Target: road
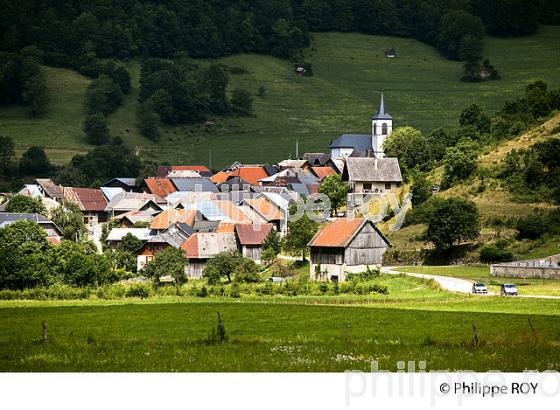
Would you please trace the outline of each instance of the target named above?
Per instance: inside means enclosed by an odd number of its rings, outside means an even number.
[[[381,271],[385,274],[399,275],[404,274],[410,276],[426,279],[432,279],[438,283],[442,288],[448,291],[467,294],[471,294],[473,281],[453,277],[436,275],[425,274],[395,271],[395,267],[382,267]],[[518,295],[518,297],[527,298],[554,299],[560,299],[560,296],[534,295]],[[489,292],[487,296],[497,296],[498,294],[494,292]],[[486,296],[486,295],[478,295],[481,296]]]

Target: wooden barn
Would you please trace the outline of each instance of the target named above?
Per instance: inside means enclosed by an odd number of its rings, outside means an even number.
[[[263,242],[273,229],[273,225],[268,223],[264,224],[235,224],[235,231],[240,249],[241,249],[241,253],[244,257],[249,258],[258,263],[260,263]]]
[[[224,232],[218,232],[204,233],[198,232],[189,237],[181,246],[188,261],[185,271],[188,277],[200,278],[209,260],[221,252],[237,250],[237,245],[234,233]]]
[[[374,223],[369,220],[361,218],[348,219],[342,218],[331,222],[318,232],[308,245],[310,249],[310,276],[311,280],[345,281],[347,273],[357,273],[365,271],[368,267],[381,266],[384,252],[391,245],[387,238],[378,230]]]

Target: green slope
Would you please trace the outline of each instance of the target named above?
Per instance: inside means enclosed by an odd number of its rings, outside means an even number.
[[[499,81],[471,84],[459,82],[463,65],[441,58],[433,48],[411,39],[356,34],[322,33],[314,34],[313,46],[306,50],[307,59],[313,64],[315,77],[303,78],[294,75],[291,63],[267,56],[239,55],[223,58],[219,62],[232,67],[245,68],[247,74],[231,75],[231,87],[241,86],[255,92],[263,85],[267,90],[266,98],[254,97],[255,118],[219,118],[198,126],[180,127],[162,127],[163,137],[157,145],[139,136],[135,126],[136,90],[126,98],[125,103],[110,119],[112,133],[121,136],[130,147],[141,149],[146,156],[173,162],[208,164],[211,150],[213,167],[219,167],[236,160],[251,162],[273,161],[295,155],[295,140],[299,139],[300,151],[325,151],[331,139],[343,132],[370,132],[369,118],[377,107],[380,91],[385,92],[387,109],[394,117],[396,126],[408,124],[427,132],[436,127],[455,125],[457,116],[467,104],[476,102],[491,112],[499,108],[505,100],[518,96],[528,82],[540,78],[553,87],[560,87],[560,27],[542,27],[535,36],[514,39],[486,38],[486,54],[504,77]],[[70,71],[48,68],[52,100],[51,107],[45,119],[30,121],[22,108],[0,109],[0,133],[13,136],[20,150],[34,143],[44,145],[55,163],[64,163],[73,153],[91,148],[84,144],[80,130],[83,114],[81,99],[88,80]],[[383,49],[394,46],[401,53],[395,60],[383,57]],[[140,65],[133,61],[129,66],[137,86]]]

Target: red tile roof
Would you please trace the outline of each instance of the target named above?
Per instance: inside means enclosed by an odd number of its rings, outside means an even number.
[[[344,247],[355,234],[365,220],[362,218],[355,218],[351,219],[343,218],[334,220],[320,230],[310,242],[308,246],[323,247]]]
[[[143,180],[150,193],[154,194],[160,197],[164,198],[168,195],[176,191],[176,189],[170,179],[166,178],[148,178]]]
[[[274,205],[268,200],[262,197],[257,197],[259,198],[250,199],[245,202],[251,207],[251,208],[255,210],[261,215],[268,221],[278,220],[282,220],[284,216],[281,210]]]
[[[259,184],[258,180],[269,177],[266,171],[263,167],[241,167],[229,172],[221,171],[214,175],[211,179],[212,182],[216,184],[226,182],[229,178],[234,177],[239,177],[247,182],[252,185],[256,186],[260,185]]]
[[[205,166],[195,165],[192,165],[188,166],[171,166],[171,170],[174,171],[186,171],[205,172],[211,172],[210,169]]]
[[[177,222],[185,223],[192,226],[195,220],[196,214],[196,210],[174,209],[168,209],[155,216],[152,221],[150,225],[150,229],[157,230],[164,230],[169,228],[169,226]]]
[[[337,174],[336,173],[331,167],[326,166],[324,167],[313,167],[311,168],[313,173],[321,180],[322,180],[327,177],[333,175]]]
[[[64,197],[68,200],[77,204],[82,211],[86,211],[97,212],[104,211],[107,205],[107,201],[101,190],[97,189],[68,187],[63,188]]]
[[[235,229],[237,236],[241,245],[261,245],[272,229],[272,224],[236,224]]]

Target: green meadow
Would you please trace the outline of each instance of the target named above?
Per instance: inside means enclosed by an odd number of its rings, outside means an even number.
[[[140,136],[135,125],[136,98],[138,91],[139,63],[135,61],[128,62],[135,88],[122,107],[109,118],[112,134],[121,136],[130,148],[141,152],[147,157],[173,162],[210,164],[216,168],[237,160],[249,162],[270,162],[289,157],[295,157],[295,142],[299,139],[299,151],[325,151],[331,139],[343,132],[370,132],[370,116],[376,111],[381,91],[385,92],[387,109],[394,117],[395,125],[411,125],[427,132],[438,127],[455,127],[459,112],[467,105],[475,102],[490,112],[497,110],[505,100],[519,96],[529,82],[540,78],[553,87],[560,87],[560,27],[541,27],[536,35],[519,38],[486,38],[485,54],[498,69],[503,79],[474,84],[460,82],[463,64],[443,59],[432,47],[411,39],[346,33],[314,33],[311,47],[305,50],[306,59],[313,64],[314,77],[306,78],[295,76],[291,63],[268,56],[254,55],[236,55],[217,60],[224,66],[245,69],[245,74],[231,74],[231,88],[240,86],[255,92],[262,86],[267,90],[264,97],[254,96],[254,118],[217,118],[196,126],[162,127],[162,139],[156,144]],[[45,118],[30,120],[22,107],[0,108],[0,134],[13,136],[19,152],[33,144],[43,145],[54,162],[60,164],[67,162],[75,154],[92,148],[85,144],[81,128],[84,117],[82,100],[89,79],[66,69],[47,68],[51,103]],[[400,54],[396,59],[383,57],[383,49],[394,46]]]
[[[170,296],[109,300],[89,299],[69,301],[0,301],[0,371],[322,371],[369,370],[372,361],[377,360],[381,369],[396,371],[397,361],[427,361],[427,370],[486,370],[521,371],[526,369],[545,370],[560,370],[560,301],[471,296],[450,294],[439,289],[429,282],[408,277],[384,276],[376,280],[389,286],[389,294],[364,297],[258,297],[243,295],[237,299],[213,297],[201,298]],[[210,336],[216,328],[218,312],[225,329],[226,340],[210,342]],[[47,340],[42,340],[42,320],[47,323]],[[478,344],[473,345],[473,323],[477,328]]]

